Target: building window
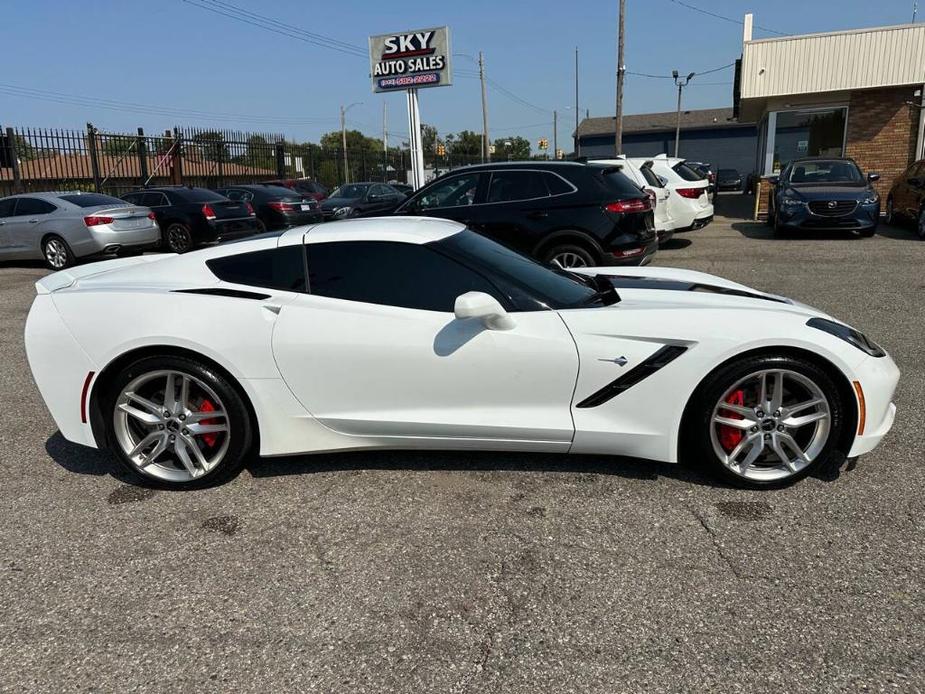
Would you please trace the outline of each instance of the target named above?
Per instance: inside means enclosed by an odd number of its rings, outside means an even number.
[[[770,143],[773,148],[773,171],[779,171],[794,159],[817,156],[840,157],[844,155],[844,145],[847,108],[840,108],[777,112],[773,138]]]

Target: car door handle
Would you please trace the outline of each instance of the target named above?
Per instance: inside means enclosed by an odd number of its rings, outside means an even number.
[[[33,224],[38,223],[39,220],[33,219],[28,220],[29,225],[30,224]]]
[[[533,211],[528,213],[527,216],[530,219],[540,219],[547,218],[549,215],[548,211],[541,210],[539,211]]]

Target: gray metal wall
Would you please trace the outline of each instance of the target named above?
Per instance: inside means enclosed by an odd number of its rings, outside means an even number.
[[[681,131],[679,157],[712,164],[714,171],[719,168],[735,168],[744,176],[753,171],[756,165],[757,127],[731,127]],[[652,133],[629,133],[624,135],[624,150],[627,155],[636,157],[653,156],[663,153],[674,155],[674,131]],[[602,157],[613,156],[613,135],[581,137],[581,156]]]

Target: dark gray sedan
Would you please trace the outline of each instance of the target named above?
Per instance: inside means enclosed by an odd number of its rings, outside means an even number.
[[[95,193],[73,192],[46,192],[16,195],[0,199],[0,260],[21,260],[44,259],[49,268],[56,270],[64,269],[80,258],[111,255],[121,252],[140,252],[157,246],[160,240],[160,231],[151,209],[129,204],[117,198]]]

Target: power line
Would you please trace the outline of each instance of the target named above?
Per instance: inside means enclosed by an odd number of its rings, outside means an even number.
[[[681,0],[668,0],[673,3],[691,10],[711,17],[741,26],[745,25],[743,21],[700,8]],[[788,34],[754,24],[754,28],[759,29],[767,33],[773,34],[781,36],[785,36]]]
[[[246,24],[321,47],[328,48],[346,54],[364,58],[368,57],[368,51],[358,46],[298,28],[271,18],[248,11],[231,4],[217,0],[181,0],[185,3],[213,13],[227,17]]]
[[[657,79],[673,79],[673,75],[662,75],[629,71],[626,71],[626,74],[641,77]],[[734,66],[735,62],[707,70],[695,72],[697,77],[710,74],[730,68]]]

